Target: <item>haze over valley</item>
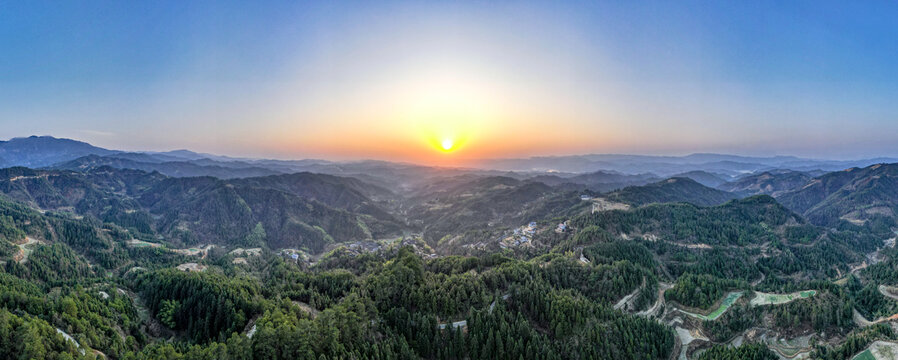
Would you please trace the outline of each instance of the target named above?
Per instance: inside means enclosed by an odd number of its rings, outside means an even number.
[[[52,350],[75,355],[88,348],[97,356],[154,358],[149,352],[168,341],[194,343],[183,353],[209,357],[209,342],[224,336],[231,349],[258,336],[315,336],[314,332],[292,335],[286,329],[257,335],[267,318],[288,310],[296,312],[298,321],[316,323],[321,313],[336,316],[355,291],[369,292],[372,314],[352,316],[392,316],[397,306],[411,306],[432,323],[432,339],[415,343],[414,356],[422,356],[432,344],[494,328],[492,311],[518,313],[536,328],[533,341],[561,346],[545,353],[587,358],[617,357],[653,349],[661,357],[735,356],[714,344],[748,343],[737,350],[773,356],[831,356],[831,352],[863,350],[856,342],[888,348],[888,321],[898,308],[890,289],[898,205],[898,165],[881,158],[849,161],[708,154],[681,156],[590,155],[484,161],[481,167],[452,168],[379,161],[278,160],[233,158],[184,150],[161,152],[128,152],[106,149],[71,139],[34,136],[0,142],[0,194],[4,217],[2,254],[8,291],[26,296],[35,286],[82,287],[52,297],[5,304],[59,304],[32,315],[37,325],[96,337],[58,341]],[[579,349],[564,349],[564,341],[589,341],[565,332],[584,318],[610,326],[639,326],[656,335],[634,348],[611,344]],[[72,328],[68,320],[38,320],[66,301],[111,301],[126,307],[96,314],[97,328],[121,329],[126,336]],[[582,301],[610,314],[541,319],[553,311],[553,301]],[[393,271],[417,271],[421,289],[399,290]],[[432,308],[425,291],[461,291],[463,297]],[[208,286],[223,282],[225,288],[157,293],[167,286]],[[190,308],[198,296],[227,297],[212,308]],[[526,304],[532,296],[546,296],[550,308],[538,310]],[[393,333],[397,351],[419,335],[405,335]],[[217,323],[199,328],[192,324],[205,316]],[[380,325],[353,331],[381,332]],[[235,315],[204,315],[232,309]],[[503,274],[516,268],[527,276]],[[473,344],[453,349],[465,354]],[[543,295],[529,292],[545,286]],[[391,291],[413,291],[404,296]]]
[[[29,1],[0,3],[0,341],[0,359],[57,360],[370,360],[393,359],[466,360],[898,360],[898,2],[530,1],[192,1]]]

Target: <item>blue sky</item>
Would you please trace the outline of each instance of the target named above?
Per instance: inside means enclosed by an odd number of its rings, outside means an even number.
[[[786,154],[838,158],[898,155],[898,7],[896,2],[759,1],[555,2],[213,2],[194,1],[61,2],[0,2],[0,138],[41,134],[77,138],[111,148],[140,150],[185,148],[226,154],[288,158],[317,157],[428,160],[427,138],[454,137],[464,145],[457,156],[496,157],[600,152],[670,154],[713,151],[756,155]]]

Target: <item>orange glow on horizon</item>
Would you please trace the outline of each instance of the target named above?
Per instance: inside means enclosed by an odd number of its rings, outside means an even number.
[[[566,103],[554,101],[553,93],[545,92],[530,94],[521,92],[519,88],[508,85],[475,68],[434,66],[418,69],[406,69],[406,73],[393,77],[394,81],[377,83],[358,88],[337,98],[328,98],[328,105],[317,108],[295,107],[296,111],[276,115],[280,120],[291,125],[258,137],[271,149],[287,158],[308,157],[341,160],[376,159],[440,166],[463,166],[481,159],[536,156],[578,152],[582,149],[595,148],[595,144],[611,147],[621,140],[614,135],[621,132],[611,126],[603,126],[603,131],[583,131],[604,119],[591,117],[587,119]]]
[[[511,126],[493,131],[486,131],[475,136],[441,136],[433,133],[423,137],[415,131],[405,132],[381,132],[377,126],[367,131],[363,125],[353,129],[301,141],[284,133],[275,141],[267,141],[268,148],[286,158],[319,158],[335,160],[351,160],[374,159],[415,163],[424,165],[454,167],[471,165],[482,159],[495,158],[509,158],[550,155],[576,154],[589,151],[587,140],[612,146],[617,145],[614,140],[608,137],[597,135],[585,139],[569,133],[553,132],[549,129],[535,127]],[[448,150],[442,144],[447,138],[453,142]]]

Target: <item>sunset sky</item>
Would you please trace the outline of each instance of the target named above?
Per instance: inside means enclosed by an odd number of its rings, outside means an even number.
[[[465,159],[591,153],[685,154],[695,152],[720,152],[753,155],[781,154],[836,158],[898,156],[898,2],[757,1],[471,2],[397,2],[7,1],[0,3],[0,139],[37,134],[79,139],[110,148],[130,150],[166,150],[182,148],[237,156],[346,159],[372,158],[443,164]]]

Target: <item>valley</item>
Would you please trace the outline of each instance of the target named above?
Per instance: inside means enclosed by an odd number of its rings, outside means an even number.
[[[879,208],[898,205],[885,191],[894,165],[886,164],[842,172],[814,174],[772,170],[736,178],[693,171],[673,178],[601,173],[571,176],[456,169],[428,169],[381,163],[363,174],[342,167],[340,175],[311,172],[290,173],[282,163],[263,176],[181,176],[83,163],[80,167],[8,168],[0,170],[0,228],[3,238],[0,321],[18,333],[27,327],[43,329],[39,338],[56,353],[78,358],[143,359],[214,358],[219,351],[271,354],[270,358],[330,357],[451,359],[456,358],[617,358],[702,359],[738,351],[768,359],[886,359],[898,337],[898,251],[893,247],[897,220],[888,211],[858,212],[846,204],[858,200],[850,191],[862,191]],[[142,159],[158,165],[166,161],[142,155]]]
[[[169,0],[86,1],[0,0],[0,360],[898,360],[898,16],[898,1],[486,1],[464,0],[299,1]]]

